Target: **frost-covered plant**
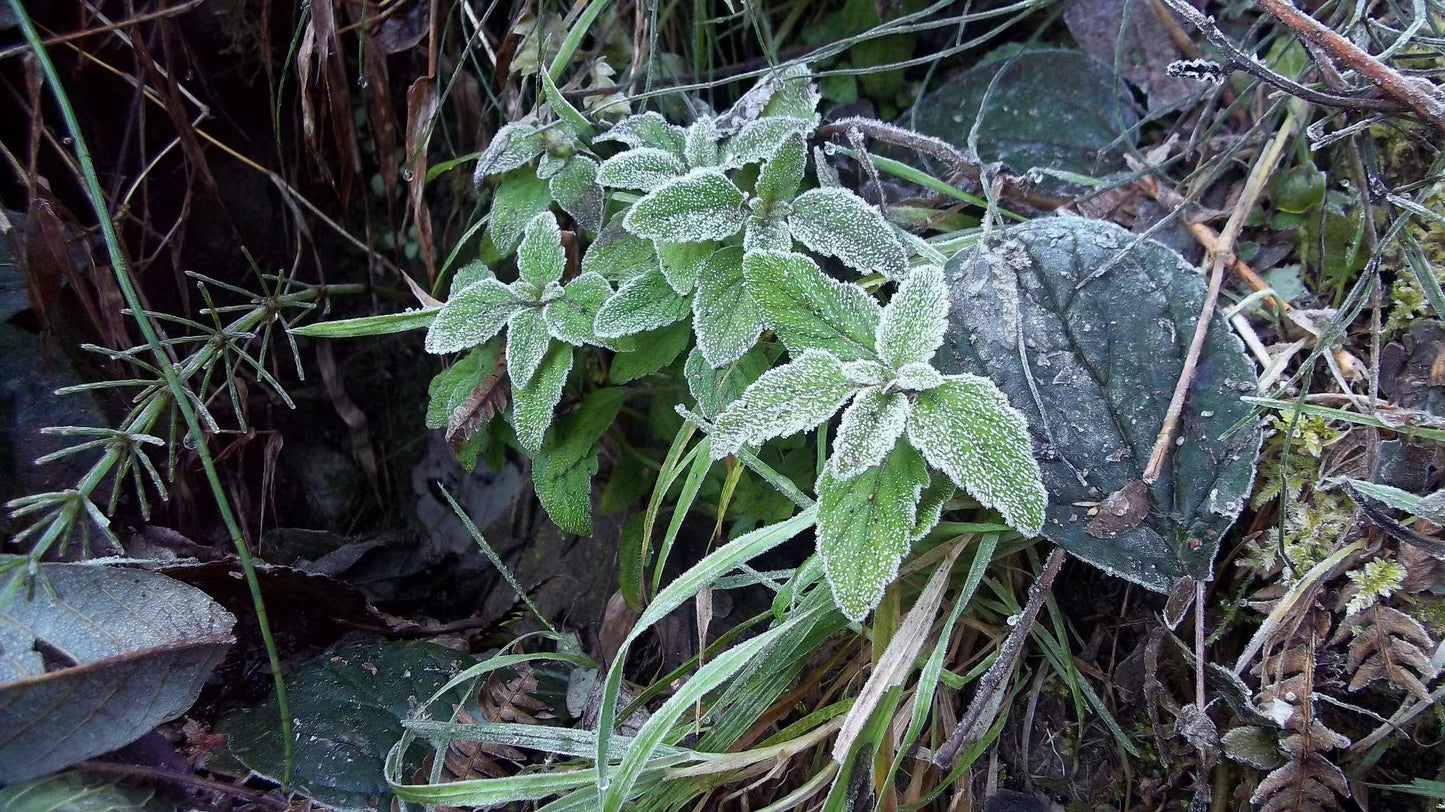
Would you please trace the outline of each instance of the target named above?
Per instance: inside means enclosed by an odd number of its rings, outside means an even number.
[[[512,392],[507,416],[520,450],[530,458],[539,500],[556,523],[570,532],[590,533],[591,479],[598,468],[597,442],[621,411],[626,389],[596,386],[601,372],[618,384],[667,368],[693,344],[681,371],[702,417],[682,412],[712,434],[694,453],[685,511],[712,461],[737,454],[756,467],[767,446],[841,418],[825,465],[794,480],[816,482],[818,552],[835,600],[847,617],[861,620],[879,601],[910,547],[936,526],[944,506],[960,488],[1022,533],[1035,534],[1042,527],[1046,498],[1023,418],[989,379],[940,373],[931,363],[944,338],[950,295],[936,254],[915,261],[909,251],[919,241],[895,227],[879,209],[845,187],[816,150],[810,179],[809,143],[818,122],[816,89],[804,69],[795,66],[765,79],[729,110],[678,127],[654,111],[627,116],[601,134],[550,87],[548,99],[564,108],[504,126],[478,160],[477,182],[497,175],[487,231],[499,262],[515,251],[516,279],[506,283],[479,261],[459,270],[447,301],[435,310],[397,315],[385,331],[427,325],[426,350],[439,354],[469,352],[434,382],[429,424],[473,427],[507,406],[497,389],[503,354]],[[553,202],[571,216],[573,235],[587,249],[570,270]],[[837,280],[819,266],[819,258],[832,258],[863,284]],[[553,418],[569,385],[578,390],[560,421]]]

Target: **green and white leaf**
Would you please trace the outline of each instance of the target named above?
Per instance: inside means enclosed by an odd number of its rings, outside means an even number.
[[[604,303],[614,294],[610,284],[597,273],[582,273],[563,288],[561,297],[550,302],[543,308],[543,315],[548,329],[552,337],[573,345],[593,344],[614,347],[615,341],[600,339],[596,334],[595,326],[597,315]]]
[[[899,564],[911,545],[920,495],[929,480],[922,458],[906,443],[898,443],[881,463],[848,480],[842,482],[825,469],[818,486],[819,510],[817,528],[818,549],[834,600],[846,616],[859,622],[877,605],[887,587],[897,576]]]
[[[806,119],[812,121],[817,121],[818,117],[816,111],[821,96],[806,64],[792,64],[781,70],[776,76],[776,89],[763,107],[763,116],[782,116]]]
[[[560,229],[555,217],[549,210],[533,218],[526,226],[523,239],[518,249],[517,260],[519,277],[529,282],[539,290],[554,282],[560,282],[565,266],[565,257],[561,243]]]
[[[832,448],[832,453],[827,466],[832,476],[839,480],[847,480],[880,463],[886,458],[904,432],[911,407],[908,397],[899,392],[885,392],[882,387],[870,387],[857,393],[848,408],[844,410]]]
[[[743,248],[730,247],[713,252],[707,260],[692,301],[694,331],[697,337],[697,345],[710,365],[716,368],[729,364],[741,357],[756,341],[763,329],[761,318],[745,283],[743,272]]]
[[[826,421],[843,405],[857,388],[843,373],[842,364],[835,356],[822,350],[810,349],[800,354],[790,363],[772,369],[765,373],[719,415],[715,424],[710,453],[714,459],[722,458],[746,446],[756,446],[772,438],[787,436],[814,428]]]
[[[723,239],[737,232],[743,224],[745,213],[742,207],[745,195],[724,175],[716,169],[702,169],[673,180],[657,188],[636,202],[624,217],[624,227],[638,236],[658,241],[679,242],[697,242]]]
[[[545,433],[552,421],[555,409],[561,398],[562,391],[573,364],[573,348],[565,343],[553,342],[531,382],[525,386],[513,385],[513,403],[511,421],[519,442],[529,454],[535,454],[541,447]]]
[[[697,404],[699,412],[708,419],[714,418],[725,408],[738,398],[760,377],[769,370],[769,360],[761,347],[754,347],[736,361],[721,368],[713,368],[698,349],[693,348],[684,365],[684,374],[690,391]]]
[[[508,374],[514,386],[528,386],[552,343],[552,338],[540,307],[527,307],[515,313],[508,321],[506,360]]]
[[[615,419],[625,397],[625,390],[613,387],[594,391],[585,398],[577,411],[547,432],[543,445],[533,459],[533,478],[539,500],[555,524],[566,532],[587,535],[592,532],[591,511],[591,484],[598,467],[597,442]]]
[[[634,235],[622,226],[623,214],[619,213],[611,219],[588,248],[581,261],[580,270],[584,273],[593,272],[614,283],[621,283],[659,268],[654,242]]]
[[[469,286],[481,280],[494,277],[494,273],[486,264],[479,260],[473,260],[455,271],[449,286],[448,297],[452,296]]]
[[[803,135],[795,133],[778,144],[774,150],[766,156],[767,160],[760,171],[755,188],[757,196],[769,205],[784,201],[791,201],[796,196],[805,174],[808,154]],[[778,121],[782,119],[765,119],[762,121]]]
[[[604,161],[598,174],[598,182],[607,187],[650,191],[675,178],[686,174],[687,168],[683,161],[670,152],[653,148],[637,148],[618,154]]]
[[[739,167],[749,163],[772,160],[784,143],[796,139],[800,145],[813,128],[814,122],[808,119],[779,115],[756,119],[745,124],[726,144],[724,162],[728,167]],[[806,158],[806,147],[802,151]]]
[[[944,376],[927,363],[916,362],[905,364],[897,370],[897,374],[895,379],[897,387],[906,391],[919,392],[935,388],[943,384],[945,380]]]
[[[495,368],[500,342],[490,342],[469,351],[449,367],[434,376],[428,387],[428,405],[425,421],[427,428],[438,429],[447,426],[452,415]]]
[[[688,166],[696,168],[718,166],[720,157],[719,136],[715,120],[711,117],[701,117],[687,128],[685,133],[684,156]]]
[[[655,242],[658,260],[663,274],[675,291],[681,295],[691,292],[708,260],[717,248],[717,243],[710,241],[704,242]]]
[[[607,338],[617,338],[663,327],[685,318],[691,309],[689,299],[678,295],[659,270],[651,270],[625,283],[599,310],[595,324],[597,335]]]
[[[526,226],[535,217],[549,208],[553,199],[548,181],[538,178],[530,168],[520,168],[503,176],[493,195],[490,212],[490,219],[486,233],[497,250],[503,256],[509,255],[515,251],[522,240]]]
[[[878,362],[870,360],[857,360],[844,363],[844,373],[851,381],[860,386],[878,386],[888,383],[893,377],[892,371]]]
[[[877,351],[880,358],[896,370],[910,363],[928,364],[942,343],[947,326],[949,307],[948,292],[941,267],[925,266],[913,270],[901,284],[892,299],[884,308],[877,332]]]
[[[744,233],[744,249],[749,253],[764,251],[777,252],[787,252],[791,250],[793,243],[791,234],[784,219],[776,216],[755,216],[748,218]]]
[[[579,226],[588,233],[596,233],[601,228],[604,202],[604,192],[598,181],[598,165],[592,158],[576,155],[567,160],[559,171],[549,179],[549,189],[552,197],[562,209],[572,216]]]
[[[618,352],[611,360],[609,371],[610,381],[615,384],[623,384],[656,372],[673,363],[686,348],[692,338],[691,325],[685,321],[640,334],[630,341],[635,346],[628,351]]]
[[[525,305],[510,288],[493,278],[488,278],[467,287],[444,304],[429,327],[425,343],[426,351],[436,354],[455,352],[478,345],[497,335],[506,324],[508,319]]]
[[[793,356],[810,349],[824,349],[843,361],[873,359],[875,335],[881,311],[873,297],[856,285],[840,282],[825,275],[810,258],[798,254],[774,252],[755,252],[745,255],[744,269],[750,291],[766,326],[774,331]]]
[[[817,188],[805,192],[794,199],[789,224],[793,236],[811,250],[824,255],[836,257],[845,264],[863,274],[878,273],[891,278],[900,278],[908,273],[908,261],[905,249],[879,211],[853,192],[842,188]]]
[[[505,125],[496,132],[488,146],[479,157],[474,172],[474,185],[480,186],[483,178],[489,175],[503,174],[521,167],[540,155],[544,149],[543,135],[529,122],[512,122]]]
[[[948,502],[957,492],[957,486],[947,476],[933,476],[922,492],[917,509],[915,523],[912,535],[914,541],[922,539],[939,523],[944,509]]]
[[[664,150],[682,159],[685,142],[685,132],[683,128],[670,123],[657,112],[650,111],[624,118],[606,132],[596,137],[594,141],[619,141],[633,148],[652,148]]]
[[[1026,535],[1037,535],[1042,527],[1047,498],[1023,416],[1009,404],[1005,395],[988,379],[971,375],[952,376],[940,386],[917,395],[907,426],[908,440],[933,465],[982,504],[997,509],[1008,524]]]

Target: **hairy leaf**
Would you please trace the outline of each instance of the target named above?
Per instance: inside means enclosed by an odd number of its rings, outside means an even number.
[[[648,239],[672,242],[694,242],[723,239],[737,232],[744,222],[743,193],[722,173],[713,169],[698,170],[664,184],[637,201],[625,216],[624,225],[632,233]]]
[[[785,116],[769,116],[746,123],[727,143],[725,149],[725,164],[730,167],[738,167],[750,163],[773,160],[783,145],[796,140],[806,158],[806,150],[802,145],[805,137],[813,128],[813,122],[808,119]]]
[[[916,268],[900,285],[897,293],[883,310],[877,333],[877,351],[882,360],[897,370],[910,363],[928,364],[941,344],[946,329],[949,306],[948,293],[941,268],[934,266]]]
[[[914,362],[905,364],[897,370],[896,380],[898,387],[907,391],[919,392],[937,387],[943,383],[944,377],[935,369],[927,363]]]
[[[510,317],[525,305],[510,288],[493,278],[488,278],[469,286],[446,302],[430,325],[425,342],[426,351],[436,354],[455,352],[484,343],[499,333]]]
[[[551,345],[552,339],[541,309],[536,307],[527,307],[515,313],[508,321],[506,359],[508,374],[515,386],[524,387],[528,385]]]
[[[527,224],[522,241],[517,251],[517,262],[519,277],[527,281],[540,290],[550,284],[561,280],[565,265],[565,257],[561,243],[560,229],[554,215],[549,211],[538,215]]]
[[[558,172],[549,179],[549,189],[552,197],[564,211],[571,215],[581,229],[589,233],[595,233],[601,228],[604,202],[604,192],[598,180],[598,164],[590,158],[578,155],[568,159]]]
[[[760,171],[756,187],[757,196],[768,206],[783,201],[791,201],[796,195],[803,179],[807,162],[807,149],[803,136],[795,134],[785,140],[767,157],[767,161]]]
[[[743,272],[743,248],[731,247],[712,252],[699,279],[697,291],[692,303],[695,330],[698,347],[710,365],[717,368],[735,361],[755,343],[764,326],[745,283]]]
[[[678,295],[660,271],[653,270],[628,281],[599,310],[595,326],[598,336],[613,338],[632,335],[665,326],[685,318],[689,311],[689,300]]]
[[[452,414],[484,379],[493,373],[499,350],[499,342],[493,342],[475,348],[465,354],[449,367],[436,375],[428,386],[429,401],[425,421],[427,428],[438,429],[447,426]]]
[[[551,423],[564,386],[573,364],[573,347],[560,342],[553,342],[529,385],[525,386],[514,386],[513,395],[512,424],[519,442],[526,451],[534,454],[541,447],[545,433]]]
[[[548,431],[542,447],[533,460],[533,478],[539,500],[555,524],[564,531],[584,535],[591,534],[591,483],[598,467],[597,442],[616,417],[625,396],[625,390],[619,387],[595,390],[584,399],[578,411]]]
[[[794,64],[786,67],[769,79],[774,81],[775,89],[764,106],[762,111],[764,116],[783,116],[816,121],[818,117],[816,111],[817,105],[821,98],[808,66],[803,64]]]
[[[493,245],[503,257],[515,251],[522,240],[526,226],[535,217],[548,209],[552,201],[552,194],[548,181],[538,178],[534,172],[526,167],[513,171],[503,176],[493,195],[490,218],[486,232]]]
[[[857,393],[853,401],[843,413],[834,442],[828,468],[832,476],[839,480],[847,480],[882,462],[903,434],[910,411],[910,402],[906,396],[899,392],[887,393],[880,387],[870,387]]]
[[[920,493],[930,480],[922,458],[906,443],[898,443],[881,463],[844,482],[825,470],[818,484],[819,509],[817,532],[818,549],[835,602],[847,617],[860,622],[878,603],[888,585],[896,578],[899,564],[911,545]]]
[[[828,420],[857,388],[844,374],[841,362],[830,353],[810,348],[789,363],[767,371],[717,417],[710,453],[714,459],[722,458],[745,446],[758,445],[770,439],[809,430]]]
[[[664,150],[651,148],[640,148],[623,152],[604,161],[598,174],[598,181],[605,186],[617,188],[650,191],[687,172],[687,168],[683,161],[673,154]]]
[[[655,243],[659,263],[663,273],[674,290],[682,296],[692,291],[709,258],[717,248],[715,241],[682,243],[662,242]]]
[[[550,302],[544,307],[543,314],[549,331],[554,338],[578,346],[589,343],[612,347],[613,342],[597,338],[595,330],[596,316],[605,302],[613,293],[611,286],[601,276],[594,273],[584,273],[567,284],[563,289],[561,297]]]
[[[685,134],[684,155],[689,167],[710,167],[718,165],[720,156],[718,143],[719,137],[715,120],[710,117],[701,117],[687,128]]]
[[[609,370],[609,376],[612,383],[621,384],[649,375],[673,363],[687,346],[692,336],[691,325],[684,321],[672,325],[643,333],[636,336],[634,349],[616,354],[612,359]]]
[[[698,406],[698,410],[705,418],[713,419],[726,407],[742,395],[744,391],[769,369],[768,358],[760,347],[754,347],[736,361],[720,368],[714,368],[708,363],[699,350],[695,349],[689,354],[684,366],[684,374],[687,380],[689,389]]]
[[[624,118],[606,132],[596,137],[596,141],[619,141],[633,148],[654,148],[666,151],[680,158],[684,155],[685,133],[684,128],[668,123],[660,113],[649,111]]]
[[[480,186],[484,176],[507,173],[525,165],[540,155],[544,148],[543,135],[529,122],[511,122],[498,129],[488,146],[478,158],[473,180],[474,185]]]
[[[836,257],[845,264],[863,274],[879,273],[890,278],[901,278],[908,273],[908,261],[905,249],[879,211],[854,193],[842,188],[817,188],[803,193],[794,200],[789,225],[792,235],[811,250],[824,255]]]
[[[582,259],[580,270],[585,273],[593,272],[614,283],[620,283],[659,268],[658,259],[653,243],[629,232],[622,225],[623,216],[619,214],[611,219],[588,248]]]
[[[751,253],[767,251],[774,252],[789,252],[793,245],[792,236],[784,219],[779,217],[770,217],[750,216],[745,227],[743,246],[746,252]]]
[[[774,331],[793,356],[810,349],[826,350],[843,361],[874,358],[874,336],[880,317],[880,308],[868,293],[856,285],[840,282],[825,275],[810,258],[797,254],[773,252],[753,252],[744,257],[744,267],[749,289],[766,325]]]

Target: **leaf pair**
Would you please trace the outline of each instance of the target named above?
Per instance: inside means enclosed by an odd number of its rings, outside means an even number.
[[[509,122],[499,129],[488,146],[479,157],[474,173],[474,185],[480,186],[486,176],[506,174],[538,160],[535,177],[505,179],[502,186],[537,187],[543,182],[549,196],[587,232],[596,232],[601,228],[604,196],[598,181],[598,162],[582,152],[583,147],[576,133],[563,122],[542,130],[529,121]],[[491,232],[499,250],[509,253],[515,246],[504,232],[498,239],[496,222],[507,218],[496,218],[494,211],[494,225]],[[511,190],[512,194],[502,195],[501,188],[493,203],[493,209],[512,198],[521,196],[516,188]]]
[[[544,212],[529,221],[517,253],[518,279],[507,285],[498,280],[483,265],[468,266],[472,273],[460,280],[463,285],[445,303],[428,329],[425,346],[429,352],[440,354],[460,351],[482,344],[507,329],[506,365],[515,396],[513,420],[522,447],[535,453],[540,446],[572,363],[572,347],[590,344],[617,349],[619,343],[597,335],[594,327],[597,313],[613,292],[610,284],[598,274],[584,273],[564,286],[560,284],[566,263],[559,226],[551,212]]]
[[[970,375],[943,376],[929,365],[943,338],[950,303],[940,268],[916,268],[883,309],[860,287],[830,279],[808,257],[778,252],[755,252],[744,260],[745,273],[765,322],[788,349],[794,360],[763,374],[717,417],[710,453],[716,458],[771,439],[814,429],[844,409],[830,457],[819,480],[819,549],[838,604],[851,618],[862,618],[876,603],[914,538],[922,493],[929,483],[926,461],[985,505],[999,510],[1008,524],[1030,535],[1039,532],[1047,499],[1023,418],[988,379]]]
[[[794,135],[801,137],[813,131],[814,122],[808,118],[777,116],[755,119],[746,123],[730,138],[723,140],[714,118],[704,116],[685,129],[668,123],[655,111],[627,117],[597,140],[615,140],[626,144],[631,148],[604,161],[598,170],[598,180],[603,186],[651,191],[696,169],[733,169],[770,158],[784,141]]]

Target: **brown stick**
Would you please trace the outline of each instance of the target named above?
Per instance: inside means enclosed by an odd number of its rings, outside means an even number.
[[[1025,642],[1066,556],[1063,547],[1056,547],[1039,575],[1030,588],[1028,600],[994,662],[980,680],[978,688],[965,713],[957,723],[943,747],[935,754],[934,764],[945,770],[950,770],[965,742],[969,731],[975,727],[987,708],[991,705],[1020,658]]]
[[[1406,105],[1441,131],[1445,133],[1445,100],[1429,80],[1408,78],[1381,62],[1329,27],[1299,10],[1288,0],[1254,0],[1257,4],[1291,29],[1307,43],[1315,46],[1337,60],[1356,70],[1392,98]]]
[[[273,795],[187,773],[140,765],[90,760],[79,763],[73,768],[79,771],[99,773],[192,787],[210,791],[283,810],[289,806],[284,800]]]

